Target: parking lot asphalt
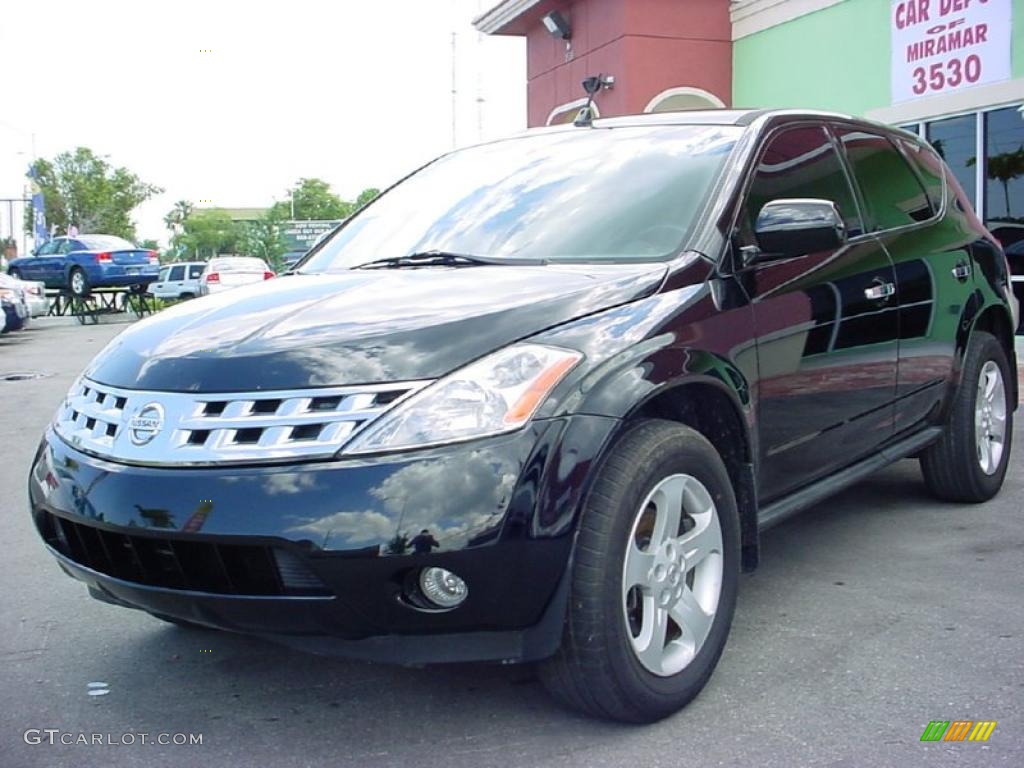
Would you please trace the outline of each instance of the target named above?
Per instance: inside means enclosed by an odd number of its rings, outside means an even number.
[[[489,766],[959,766],[1024,764],[1024,587],[1023,447],[1013,456],[1005,487],[996,499],[979,507],[936,503],[925,494],[916,462],[903,461],[764,535],[761,569],[743,577],[732,636],[710,685],[687,709],[652,727],[632,727],[593,721],[557,708],[527,668],[468,665],[406,669],[311,656],[238,635],[175,628],[141,613],[94,602],[80,584],[64,576],[40,544],[27,513],[26,474],[39,437],[76,372],[124,325],[79,326],[52,319],[0,339],[0,518],[4,527],[0,621],[0,766],[443,766],[450,768]],[[920,736],[930,720],[997,720],[988,743],[921,743]],[[115,744],[26,744],[27,729],[59,729],[68,741],[98,733]],[[118,744],[140,733],[202,734],[202,745]],[[35,380],[5,381],[3,374],[30,371],[50,374]]]

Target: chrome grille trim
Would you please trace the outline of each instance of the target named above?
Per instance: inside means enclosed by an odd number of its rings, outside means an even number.
[[[115,461],[150,466],[200,466],[332,457],[346,440],[387,411],[432,382],[423,381],[294,390],[218,393],[187,393],[132,390],[100,384],[83,377],[75,382],[55,416],[54,431],[76,449]],[[142,445],[131,439],[140,425],[130,423],[146,408],[157,404],[163,412],[163,426]]]

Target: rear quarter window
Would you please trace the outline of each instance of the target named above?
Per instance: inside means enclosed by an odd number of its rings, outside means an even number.
[[[943,205],[945,187],[944,180],[943,163],[941,159],[932,149],[910,141],[900,140],[900,145],[923,184],[927,196],[932,207],[936,212],[941,210]]]
[[[853,128],[839,126],[837,132],[864,200],[870,229],[877,231],[901,227],[928,220],[935,215],[931,202],[916,174],[892,142],[884,136]]]

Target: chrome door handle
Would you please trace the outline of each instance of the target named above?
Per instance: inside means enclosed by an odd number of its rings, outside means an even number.
[[[879,282],[863,290],[865,297],[870,300],[883,300],[894,295],[896,291],[894,283],[883,283]]]
[[[952,274],[958,281],[963,282],[967,280],[970,276],[972,271],[970,264],[964,261],[960,262],[951,270]]]

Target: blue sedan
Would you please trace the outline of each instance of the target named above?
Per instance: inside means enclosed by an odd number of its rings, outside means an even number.
[[[33,255],[14,259],[9,263],[8,273],[21,279],[43,281],[47,287],[67,289],[74,295],[80,297],[87,296],[93,288],[138,286],[141,291],[157,279],[159,272],[159,258],[157,252],[139,248],[127,240],[115,236],[92,234],[73,237],[57,237],[38,248]]]

